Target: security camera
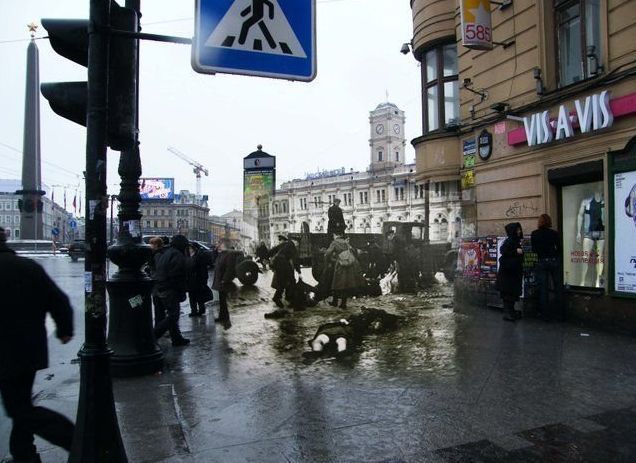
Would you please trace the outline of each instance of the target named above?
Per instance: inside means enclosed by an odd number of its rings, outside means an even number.
[[[463,85],[464,87],[468,87],[472,85],[472,80],[469,78],[464,78],[463,81]]]
[[[405,55],[409,53],[410,51],[410,44],[408,43],[403,43],[402,48],[401,46],[400,52]]]

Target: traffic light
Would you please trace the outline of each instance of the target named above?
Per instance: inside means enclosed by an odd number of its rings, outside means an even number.
[[[137,60],[138,50],[137,39],[111,34],[110,41],[108,76],[108,144],[112,149],[121,151],[133,148],[136,142]],[[42,19],[42,25],[47,30],[51,46],[59,54],[70,60],[83,66],[88,66],[89,20],[53,19]],[[86,126],[87,104],[87,82],[41,83],[41,91],[55,113],[78,124]],[[110,0],[110,15],[111,29],[129,32],[138,32],[137,14],[134,10],[119,6],[115,1]],[[107,30],[101,33],[111,33]]]

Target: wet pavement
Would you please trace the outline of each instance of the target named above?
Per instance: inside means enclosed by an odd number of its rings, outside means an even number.
[[[116,403],[123,438],[130,462],[379,462],[636,461],[636,338],[530,319],[515,323],[504,323],[496,310],[462,308],[461,313],[453,307],[452,288],[443,284],[417,296],[392,295],[352,300],[344,311],[325,304],[275,320],[264,319],[264,313],[273,310],[268,273],[259,278],[258,287],[240,287],[230,304],[233,327],[226,331],[214,324],[213,317],[182,318],[182,330],[193,342],[186,348],[172,348],[167,338],[159,340],[167,355],[164,373],[140,378],[114,380]],[[320,324],[357,312],[362,306],[382,309],[404,317],[397,332],[368,336],[351,356],[306,362],[301,355]],[[38,402],[74,417],[79,383],[77,364],[70,364],[81,342],[76,338],[71,346],[60,346],[52,340],[51,368],[39,373],[35,389]],[[40,260],[72,298],[76,307],[81,307],[83,263],[73,264],[55,257]],[[39,441],[44,462],[65,462],[65,453]],[[3,415],[0,421],[0,455],[7,454],[8,421]],[[307,282],[312,282],[307,269],[302,270]]]

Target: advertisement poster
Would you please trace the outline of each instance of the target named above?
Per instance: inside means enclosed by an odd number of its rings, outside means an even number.
[[[496,281],[498,265],[498,258],[499,254],[498,245],[498,238],[495,236],[489,236],[480,240],[481,250],[481,279],[487,281]]]
[[[273,171],[245,171],[244,176],[243,209],[244,214],[257,218],[258,199],[261,197],[268,197],[272,195],[274,191],[274,175]]]
[[[614,224],[615,236],[613,253],[615,265],[614,281],[615,291],[636,294],[636,171],[619,173],[614,175]]]
[[[157,200],[174,201],[174,178],[140,178],[140,195],[142,201]]]
[[[464,277],[479,279],[481,270],[480,265],[480,259],[481,255],[480,244],[477,240],[473,242],[462,242],[460,249],[460,264]]]

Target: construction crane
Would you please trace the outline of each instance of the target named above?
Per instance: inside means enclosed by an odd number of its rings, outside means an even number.
[[[178,157],[190,164],[193,168],[193,172],[196,177],[196,195],[200,197],[201,195],[201,173],[208,177],[209,171],[203,165],[193,160],[188,157],[183,153],[177,149],[170,146],[166,149]]]

